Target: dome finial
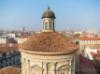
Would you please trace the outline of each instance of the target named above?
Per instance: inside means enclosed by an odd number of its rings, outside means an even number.
[[[50,6],[48,4],[48,10],[50,10]]]

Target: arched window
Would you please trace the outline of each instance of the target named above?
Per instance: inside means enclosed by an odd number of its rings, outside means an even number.
[[[52,25],[53,27],[51,20],[49,23],[49,29],[52,30]]]
[[[70,69],[71,68],[67,65],[65,65],[61,66],[58,70],[58,74],[68,74],[68,73]]]
[[[45,22],[45,30],[48,30],[48,22]]]
[[[31,74],[42,74],[43,70],[43,68],[37,65],[35,65],[31,67]]]

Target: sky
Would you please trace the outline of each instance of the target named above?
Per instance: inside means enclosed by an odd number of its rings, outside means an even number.
[[[3,30],[22,30],[23,27],[25,27],[27,31],[28,30],[40,31],[42,28],[42,20],[41,18],[44,11],[50,6],[51,10],[55,12],[56,18],[55,22],[56,30],[60,30],[73,29],[86,29],[84,30],[90,29],[94,29],[99,30],[100,26],[100,0],[0,0],[0,29]]]

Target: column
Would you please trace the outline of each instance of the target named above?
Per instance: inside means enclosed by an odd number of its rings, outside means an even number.
[[[28,74],[30,74],[30,60],[28,60]]]
[[[72,67],[71,74],[75,74],[75,56],[73,56],[73,58],[71,62],[72,62],[71,69]]]
[[[48,74],[47,70],[47,66],[48,62],[43,62],[43,70],[44,68],[43,74]]]
[[[68,68],[69,66],[68,74],[71,74],[72,66],[72,59],[68,60]]]
[[[26,65],[27,68],[27,74],[30,74],[30,60],[27,59],[26,62],[27,67]]]
[[[56,64],[58,63],[54,62],[49,62],[47,68],[48,66],[48,71],[47,69],[48,73],[49,74],[56,74]]]
[[[24,58],[21,59],[22,65],[21,63],[22,66],[22,70],[21,68],[22,74],[27,74],[27,70],[26,59]]]

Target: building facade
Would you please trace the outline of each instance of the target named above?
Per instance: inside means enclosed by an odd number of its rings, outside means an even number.
[[[84,37],[80,37],[79,42],[80,49],[80,53],[84,55],[85,54],[85,50],[87,46],[87,45],[91,45],[100,44],[100,37],[98,36],[89,37],[87,36],[82,36]]]
[[[57,53],[54,55],[49,54],[51,53],[46,53],[45,56],[43,51],[41,54],[41,55],[37,53],[37,55],[33,54],[35,53],[23,51],[21,54],[22,56],[22,60],[21,58],[22,62],[22,74],[75,74],[75,57],[76,59],[75,54],[71,54],[66,56],[67,55],[58,55]]]
[[[54,26],[55,15],[53,11],[49,8],[43,13],[42,19],[43,23],[43,29],[41,33],[37,34],[34,36],[32,36],[25,42],[20,46],[21,55],[22,67],[22,74],[75,74],[75,70],[76,54],[77,48],[74,47],[76,46],[64,36],[56,32],[55,31],[55,24]]]
[[[15,46],[13,47],[6,45],[0,45],[0,68],[6,67],[9,66],[19,66],[21,64],[20,61],[20,52],[18,51],[18,47]]]

